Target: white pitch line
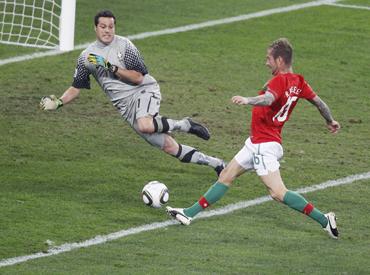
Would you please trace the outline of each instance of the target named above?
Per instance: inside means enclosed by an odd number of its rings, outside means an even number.
[[[285,7],[271,9],[253,13],[247,14],[216,20],[207,21],[202,23],[183,26],[175,28],[171,28],[158,31],[148,32],[141,33],[127,36],[130,40],[137,40],[152,37],[164,35],[190,31],[214,26],[248,20],[252,19],[271,15],[275,14],[288,12],[306,8],[324,5],[337,2],[339,0],[321,0],[319,1],[314,1],[306,3],[293,5]],[[65,53],[58,50],[50,50],[52,51],[40,52],[14,57],[6,59],[0,60],[0,66],[11,63],[20,62],[33,59],[42,57],[59,55]],[[86,43],[75,46],[74,50],[81,50],[86,48],[90,43]]]
[[[91,239],[82,242],[68,243],[54,247],[45,252],[41,252],[33,254],[0,260],[0,267],[10,266],[31,260],[55,255],[67,252],[81,248],[91,247],[90,246],[103,244],[107,242],[128,236],[162,228],[163,228],[177,224],[179,223],[173,220],[153,223],[120,231],[105,235],[99,235]],[[202,219],[217,216],[228,214],[238,210],[244,209],[248,207],[258,205],[268,201],[272,200],[270,196],[264,196],[251,200],[238,202],[238,203],[228,205],[224,207],[217,209],[200,213],[197,219]],[[296,191],[302,194],[308,193],[328,188],[352,183],[361,180],[370,179],[370,172],[357,174],[335,180],[331,180],[315,185],[298,189]]]
[[[368,6],[351,5],[347,4],[330,3],[325,4],[327,5],[341,7],[345,8],[360,9],[366,10],[370,10],[370,7]]]

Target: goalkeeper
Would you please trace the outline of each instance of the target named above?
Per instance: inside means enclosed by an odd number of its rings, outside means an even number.
[[[147,142],[186,163],[193,163],[210,166],[219,174],[224,167],[224,162],[220,159],[207,155],[190,146],[178,143],[168,133],[172,131],[179,131],[193,134],[205,140],[210,138],[209,131],[203,126],[187,118],[176,120],[161,116],[159,112],[161,97],[160,88],[156,80],[150,75],[138,50],[131,41],[126,38],[115,35],[115,17],[111,11],[105,10],[95,14],[95,30],[97,40],[86,48],[78,58],[72,85],[64,93],[60,98],[53,96],[46,96],[41,99],[40,106],[43,110],[55,110],[72,101],[79,96],[81,89],[90,89],[90,75],[93,76],[122,116],[140,136],[144,138]]]

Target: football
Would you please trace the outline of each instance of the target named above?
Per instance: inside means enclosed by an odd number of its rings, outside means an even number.
[[[147,183],[142,190],[142,198],[144,202],[147,206],[150,206],[155,208],[159,208],[164,204],[168,202],[169,198],[169,193],[168,189],[166,185],[158,181],[152,181],[148,183]]]

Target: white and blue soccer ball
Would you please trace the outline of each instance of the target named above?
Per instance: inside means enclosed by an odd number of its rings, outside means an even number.
[[[169,193],[168,189],[166,185],[158,181],[152,181],[148,183],[147,183],[142,190],[142,198],[145,204],[148,206],[155,208],[159,208],[163,205],[167,203],[169,200]]]

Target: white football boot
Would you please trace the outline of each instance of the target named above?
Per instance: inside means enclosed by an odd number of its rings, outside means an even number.
[[[183,208],[173,208],[169,206],[167,206],[166,209],[167,213],[173,218],[180,222],[181,224],[186,225],[190,225],[192,218],[185,215],[184,210]]]
[[[326,214],[325,215],[328,220],[328,225],[323,229],[328,232],[329,236],[335,239],[338,239],[339,235],[339,233],[337,227],[336,221],[336,217],[335,213],[331,212],[330,212]]]

